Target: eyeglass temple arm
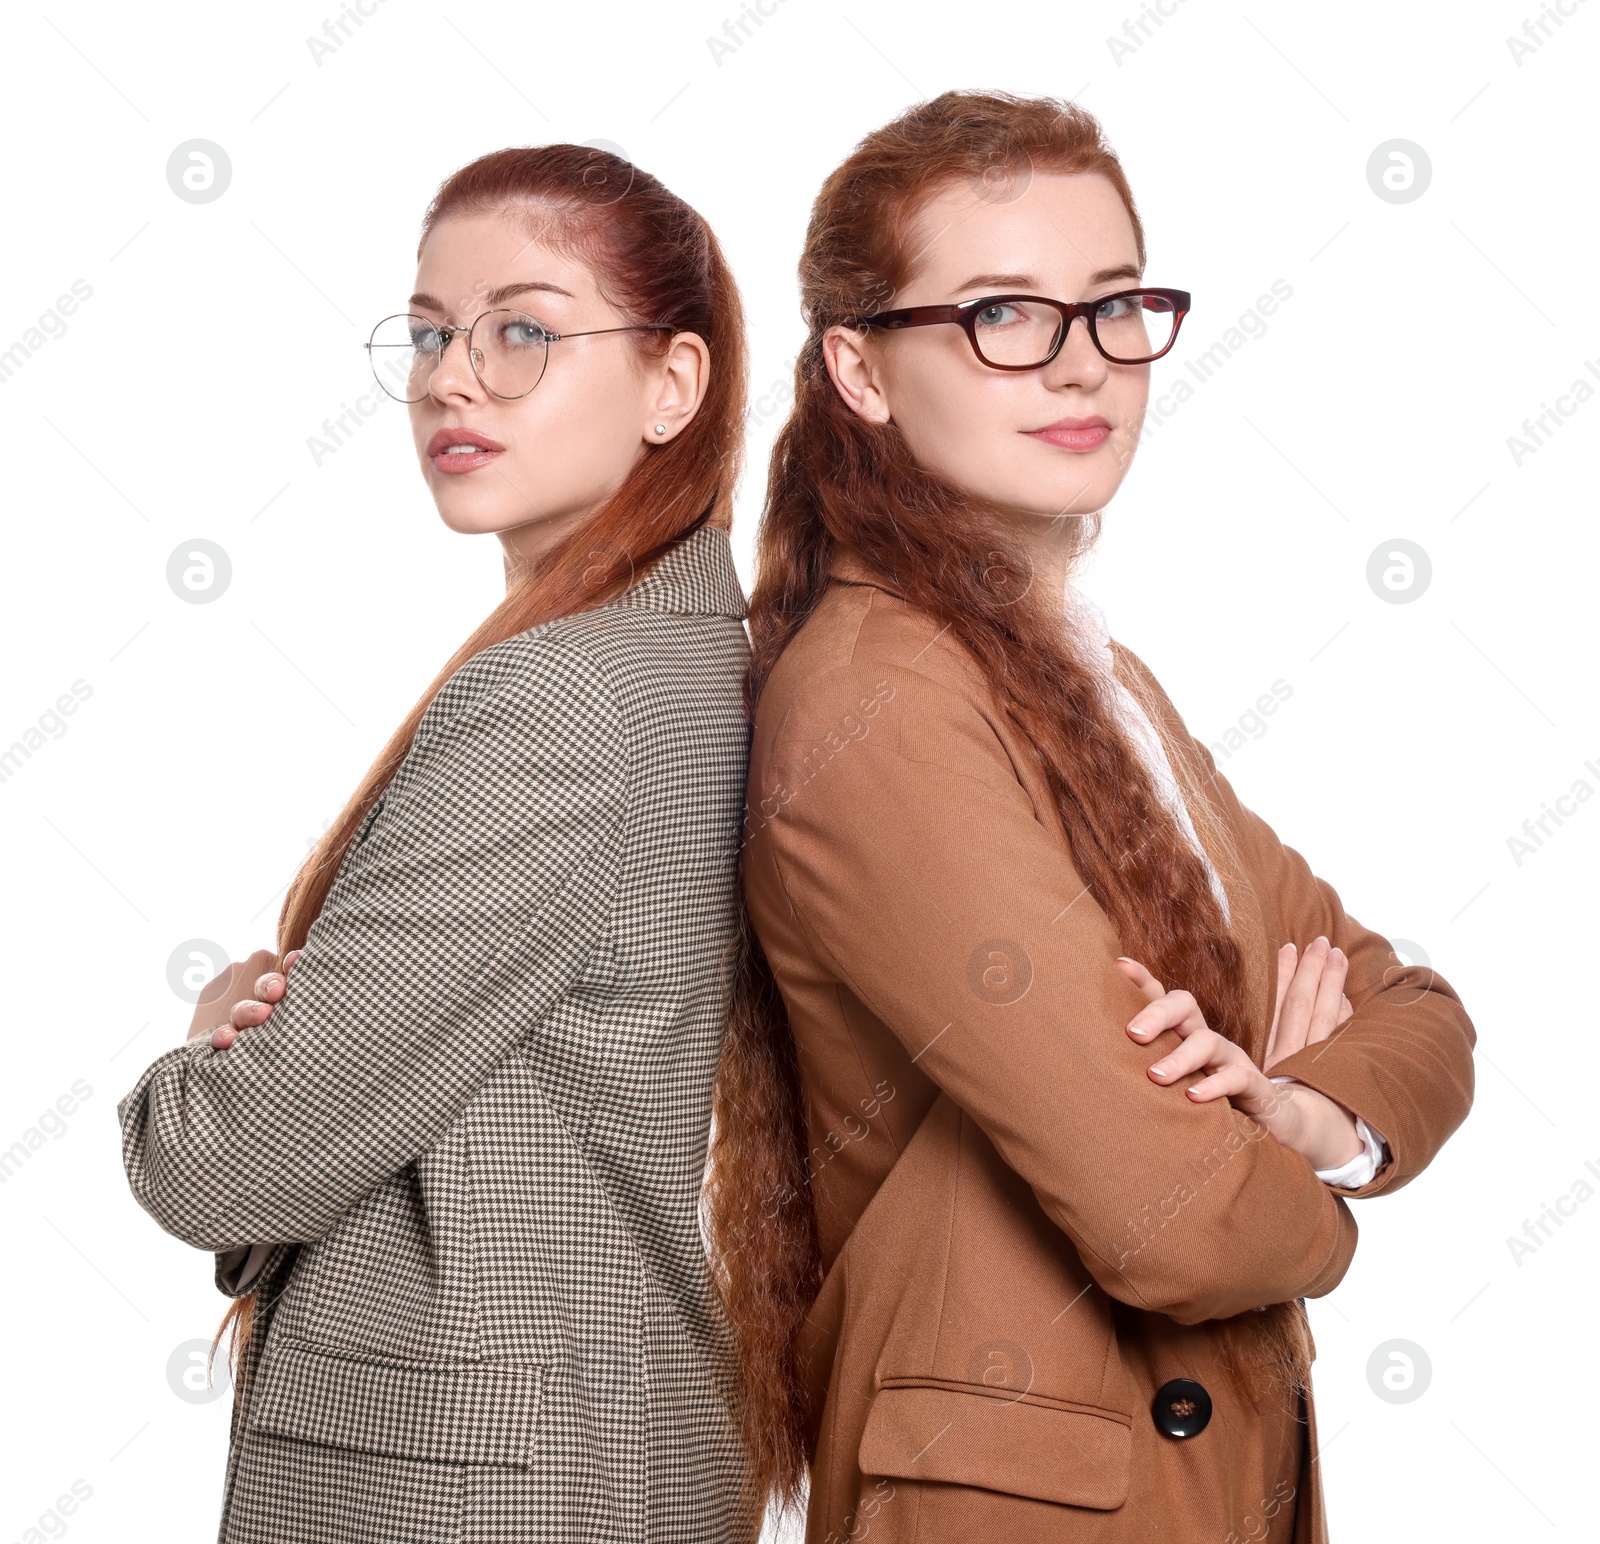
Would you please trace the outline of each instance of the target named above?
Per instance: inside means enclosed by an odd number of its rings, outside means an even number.
[[[884,312],[861,319],[854,325],[858,327],[880,326],[890,331],[908,327],[958,321],[960,308],[955,305],[931,305]]]
[[[564,338],[634,330],[676,330],[669,324],[631,324],[621,327],[562,333],[547,332],[547,341],[559,341]],[[475,322],[464,327],[447,324],[433,324],[435,331],[446,335],[446,347],[456,334],[460,333],[469,335]],[[362,346],[370,352],[374,346],[369,338]],[[485,311],[484,315],[493,314]]]
[[[669,324],[632,324],[627,326],[604,329],[593,329],[576,332],[559,333],[551,332],[547,334],[548,340],[552,342],[574,337],[618,332],[632,330],[676,330]]]

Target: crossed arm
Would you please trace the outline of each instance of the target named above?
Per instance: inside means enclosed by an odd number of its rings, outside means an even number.
[[[1189,1323],[1333,1289],[1355,1250],[1356,1224],[1338,1190],[1319,1181],[1311,1163],[1225,1099],[1196,1102],[1179,1096],[1193,1072],[1163,1087],[1146,1073],[1150,1054],[1126,1030],[1148,999],[1118,966],[1115,933],[1054,837],[1040,824],[1002,744],[976,700],[909,667],[872,657],[813,676],[765,751],[752,799],[786,788],[747,861],[769,864],[816,956],[901,1040],[920,1068],[983,1128],[1111,1296]],[[1248,817],[1249,858],[1259,879],[1274,891],[1286,936],[1308,940],[1322,932],[1349,957],[1354,1019],[1276,1065],[1385,1132],[1392,1154],[1361,1195],[1421,1169],[1463,1116],[1462,1081],[1470,1088],[1471,1025],[1453,992],[1436,976],[1420,994],[1407,979],[1385,980],[1388,942],[1348,918],[1329,889],[1258,820]],[[973,967],[998,944],[1026,965],[1031,985],[1007,1002],[977,989]],[[865,733],[813,772],[805,759],[820,738],[872,700],[883,703]],[[1170,1202],[1181,1220],[1144,1237],[1136,1219]],[[1150,1043],[1170,1054],[1183,1039],[1169,1026]],[[1376,1090],[1393,1081],[1405,1086],[1380,1099]]]
[[[134,1195],[165,1229],[198,1248],[231,1253],[247,1243],[317,1239],[354,1202],[437,1141],[501,1060],[578,975],[612,905],[626,826],[627,744],[608,684],[571,646],[546,640],[520,679],[505,680],[504,662],[480,657],[469,666],[476,691],[452,677],[446,711],[427,719],[363,840],[351,848],[271,1017],[224,1050],[203,1034],[157,1057],[119,1104],[125,1168]]]

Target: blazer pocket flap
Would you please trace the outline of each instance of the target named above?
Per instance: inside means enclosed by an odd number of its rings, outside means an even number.
[[[540,1364],[481,1362],[428,1363],[389,1361],[282,1340],[267,1350],[250,1403],[246,1426],[306,1441],[420,1460],[525,1466],[530,1460],[541,1403],[546,1369]]]
[[[1016,1496],[1097,1509],[1117,1509],[1127,1498],[1131,1447],[1131,1424],[1114,1412],[1021,1400],[1006,1392],[997,1397],[978,1389],[918,1384],[882,1386],[875,1395],[858,1452],[859,1467],[866,1474],[955,1483]]]

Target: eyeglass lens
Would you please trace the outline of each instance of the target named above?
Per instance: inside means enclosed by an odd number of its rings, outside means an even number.
[[[468,342],[472,363],[483,386],[498,397],[515,398],[531,392],[542,377],[548,352],[548,332],[535,318],[516,311],[499,309],[483,313],[474,322]],[[369,348],[375,377],[386,392],[402,401],[415,402],[427,395],[431,378],[443,352],[443,337],[437,325],[422,316],[403,314],[384,319],[374,330]]]
[[[1035,302],[1009,300],[980,308],[973,318],[973,335],[984,360],[1001,366],[1034,367],[1046,361],[1056,347],[1064,317],[1055,308]],[[1103,353],[1117,362],[1138,363],[1162,352],[1172,339],[1177,313],[1169,300],[1155,294],[1145,293],[1108,298],[1096,311],[1093,332]]]

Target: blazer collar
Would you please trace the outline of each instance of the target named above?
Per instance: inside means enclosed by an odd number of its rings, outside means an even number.
[[[908,599],[892,578],[872,568],[856,548],[837,542],[826,566],[826,573],[830,581],[843,584],[871,586],[902,600]],[[1114,660],[1126,655],[1125,647],[1110,635],[1103,613],[1093,602],[1089,602],[1092,613],[1091,627],[1101,651]]]
[[[826,566],[826,572],[830,580],[841,583],[873,586],[904,601],[907,597],[892,578],[870,567],[858,550],[843,543],[836,543]]]
[[[727,532],[708,523],[677,543],[622,595],[615,603],[692,615],[718,615],[742,618],[746,615],[746,601],[731,554],[731,542]]]

